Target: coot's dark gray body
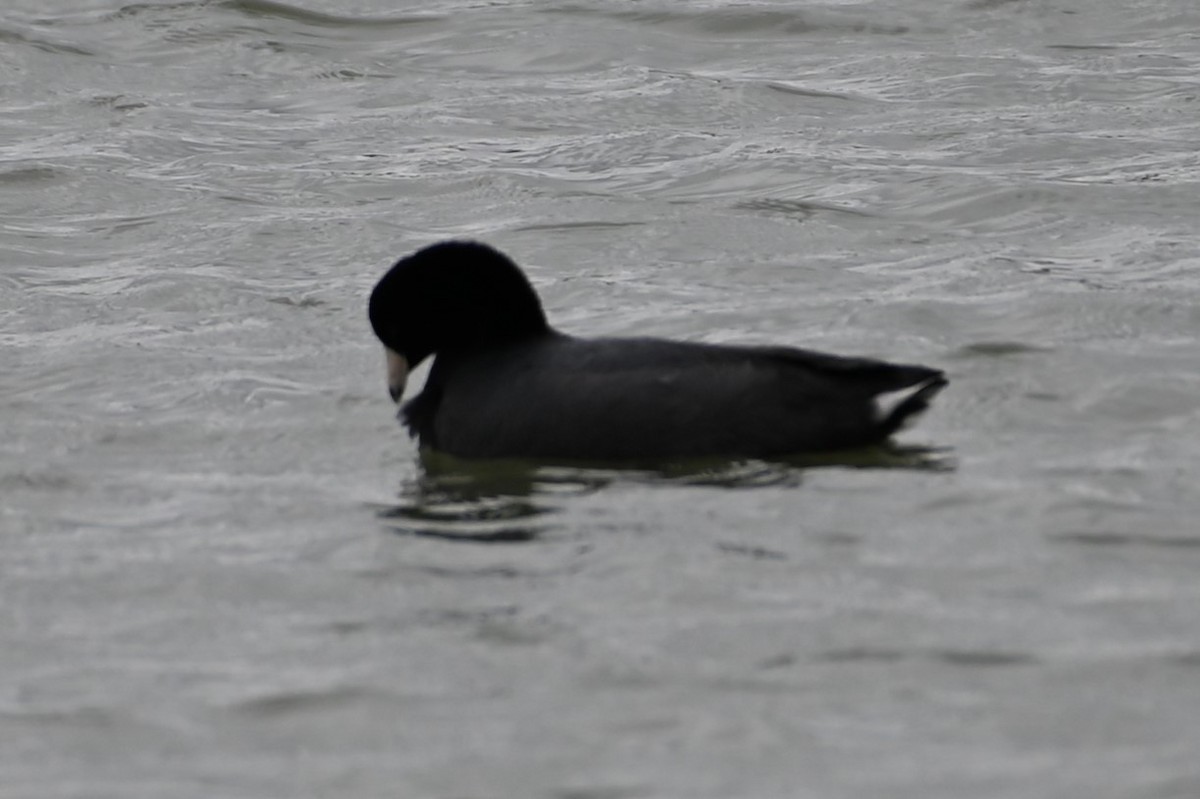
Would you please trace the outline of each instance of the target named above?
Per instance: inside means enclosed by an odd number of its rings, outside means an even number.
[[[392,356],[404,365],[392,393],[398,397],[407,368],[433,353],[435,360],[422,394],[404,405],[404,420],[422,446],[468,458],[513,457],[595,460],[638,460],[696,456],[767,457],[857,447],[883,442],[947,383],[939,370],[779,347],[734,347],[645,338],[582,339],[559,334],[548,326],[531,286],[511,261],[483,244],[447,241],[401,260],[377,286],[371,301],[371,323]],[[894,392],[900,395],[883,408],[878,396]]]

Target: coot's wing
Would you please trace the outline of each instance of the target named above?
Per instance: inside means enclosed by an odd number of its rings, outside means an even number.
[[[841,356],[796,348],[770,347],[756,349],[765,356],[775,358],[782,365],[787,365],[806,373],[821,374],[844,385],[847,389],[853,388],[873,395],[902,389],[932,380],[944,379],[944,374],[939,370],[923,366],[908,364],[897,364],[869,358]]]

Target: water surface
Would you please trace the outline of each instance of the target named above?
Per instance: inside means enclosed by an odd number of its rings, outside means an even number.
[[[1195,212],[1200,166],[1200,12],[1183,0],[1058,2],[427,2],[14,0],[0,18],[0,701],[0,784],[6,797],[370,796],[583,799],[778,797],[1182,799],[1200,795],[1200,542],[1196,477],[1200,469],[1200,241]],[[654,334],[717,342],[781,343],[942,365],[953,383],[903,443],[944,452],[946,469],[740,463],[659,473],[542,467],[486,473],[429,467],[396,425],[364,307],[369,288],[395,257],[450,235],[485,238],[526,265],[555,324],[573,334]]]

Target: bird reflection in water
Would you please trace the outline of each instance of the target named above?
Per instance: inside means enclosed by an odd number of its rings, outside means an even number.
[[[532,542],[554,531],[553,519],[565,499],[594,493],[617,481],[727,489],[744,489],[799,486],[807,468],[905,469],[923,471],[950,471],[955,467],[950,449],[887,444],[865,448],[817,455],[808,454],[772,461],[749,459],[687,459],[654,464],[606,464],[552,463],[515,459],[493,460],[462,459],[429,450],[421,450],[419,475],[401,485],[398,503],[379,512],[392,533],[467,543],[512,544]]]

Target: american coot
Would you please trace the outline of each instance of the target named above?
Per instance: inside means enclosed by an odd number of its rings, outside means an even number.
[[[884,442],[947,384],[941,370],[833,355],[785,347],[727,346],[649,338],[575,338],[550,328],[535,290],[515,263],[492,247],[476,242],[447,240],[399,260],[376,285],[369,302],[369,319],[387,354],[389,391],[399,403],[408,371],[432,354],[436,356],[422,393],[403,406],[404,422],[423,447],[467,458],[514,457],[581,460],[639,460],[697,456],[772,457],[857,447]]]

